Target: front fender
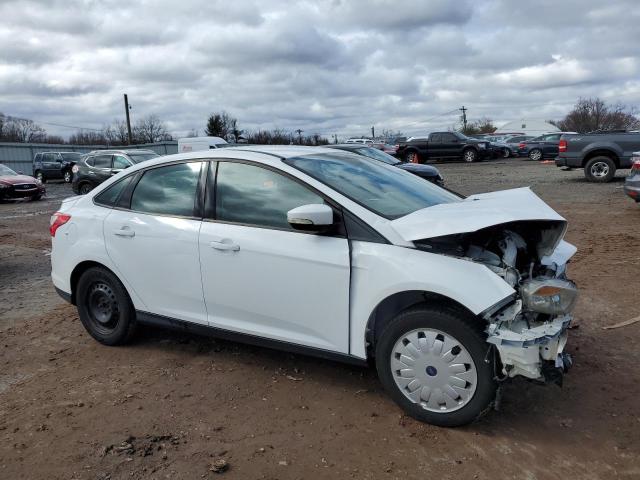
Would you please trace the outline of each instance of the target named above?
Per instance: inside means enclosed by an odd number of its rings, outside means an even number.
[[[408,291],[422,291],[435,293],[449,298],[462,305],[477,315],[510,296],[515,292],[506,282],[482,264],[443,255],[430,253],[415,249],[390,245],[353,241],[352,246],[351,299],[350,308],[350,354],[366,359],[365,337],[367,322],[372,312],[383,300],[396,293]]]

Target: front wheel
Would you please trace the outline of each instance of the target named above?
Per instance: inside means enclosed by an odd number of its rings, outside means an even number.
[[[605,183],[611,181],[615,177],[616,167],[615,162],[609,157],[603,156],[599,156],[593,158],[586,163],[584,170],[587,180],[598,183]]]
[[[476,162],[477,158],[477,154],[476,150],[472,149],[468,149],[463,152],[463,160],[468,163]]]
[[[129,296],[121,282],[112,272],[100,267],[95,267],[87,270],[80,277],[76,291],[77,306],[80,319],[84,327],[93,338],[103,344],[112,346],[126,343],[133,335],[135,328],[135,311]]]
[[[376,365],[381,382],[394,400],[412,417],[431,424],[450,427],[471,423],[487,411],[495,398],[497,386],[494,379],[492,363],[484,362],[489,347],[484,338],[481,330],[474,323],[475,319],[466,317],[463,313],[448,309],[428,306],[418,306],[402,312],[387,325],[381,335],[376,348]]]
[[[409,151],[405,156],[405,161],[409,163],[419,163],[419,157],[418,153],[414,151]]]
[[[533,149],[529,152],[528,156],[530,160],[534,161],[538,161],[542,160],[543,155],[541,150],[539,149]]]
[[[41,182],[41,183],[45,183],[46,181],[46,179],[44,175],[41,171],[37,171],[35,174],[35,178]]]
[[[82,184],[81,184],[79,189],[79,193],[82,195],[85,195],[89,193],[93,188],[93,187],[90,183],[86,182]]]

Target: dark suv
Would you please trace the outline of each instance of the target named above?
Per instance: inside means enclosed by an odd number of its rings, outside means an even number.
[[[72,182],[72,167],[81,159],[82,154],[75,152],[42,152],[36,154],[33,161],[33,171],[34,177],[43,182],[50,179],[63,179],[67,183]]]
[[[160,156],[152,150],[101,150],[91,152],[82,158],[73,168],[73,174],[72,189],[77,194],[86,194],[98,185],[112,176],[133,165]]]

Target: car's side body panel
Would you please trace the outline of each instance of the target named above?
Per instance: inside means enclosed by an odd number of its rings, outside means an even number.
[[[399,292],[420,291],[435,293],[447,297],[463,306],[473,313],[478,314],[513,294],[514,290],[498,276],[483,265],[452,257],[396,246],[352,241],[351,316],[351,338],[350,353],[361,358],[366,358],[365,336],[367,324],[372,313],[383,300]]]

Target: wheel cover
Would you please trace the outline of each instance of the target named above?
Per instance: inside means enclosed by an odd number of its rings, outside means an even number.
[[[509,158],[510,155],[510,151],[508,149],[504,149],[503,153],[503,157],[505,158]]]
[[[40,172],[39,172],[36,174],[36,178],[41,181],[42,181],[43,177],[43,174]]]
[[[71,179],[71,174],[69,172],[65,172],[64,177],[65,182],[67,182],[68,183]]]
[[[80,189],[81,194],[86,194],[90,192],[91,190],[90,186],[86,184],[83,184]]]
[[[411,163],[416,163],[417,155],[415,152],[411,152],[407,154],[407,161]]]
[[[464,157],[465,161],[469,162],[473,162],[475,159],[475,153],[471,150],[469,150],[464,153]]]
[[[473,398],[477,385],[477,372],[475,364],[467,349],[458,341],[447,333],[433,329],[416,329],[402,335],[394,345],[390,358],[391,372],[397,387],[407,399],[430,412],[449,413],[464,407]]]
[[[540,160],[540,159],[542,155],[540,151],[539,150],[535,150],[530,153],[530,158],[534,160]]]
[[[596,162],[591,166],[590,171],[593,177],[601,178],[606,177],[609,173],[609,165],[605,162]]]
[[[94,328],[104,334],[112,332],[118,325],[120,318],[120,312],[116,296],[111,287],[107,284],[103,282],[94,282],[88,290],[86,300],[87,311]]]

